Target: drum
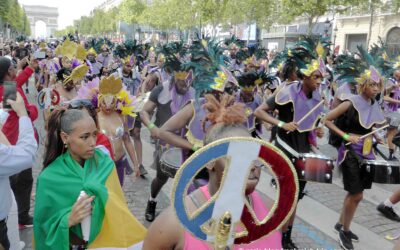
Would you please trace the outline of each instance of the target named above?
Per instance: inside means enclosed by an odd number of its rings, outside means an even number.
[[[310,181],[324,183],[332,183],[332,172],[334,167],[333,160],[325,156],[311,153],[307,153],[305,154],[300,154],[299,157],[294,159],[294,163],[298,176],[300,180]]]
[[[400,184],[400,162],[396,161],[374,160],[365,160],[362,165],[371,176],[373,182],[377,183],[388,184]]]
[[[160,167],[163,172],[167,175],[172,178],[174,178],[177,171],[182,164],[183,162],[183,156],[182,149],[178,148],[171,148],[162,153],[162,155],[160,159]]]

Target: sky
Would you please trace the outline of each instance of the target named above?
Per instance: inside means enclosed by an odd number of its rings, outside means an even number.
[[[23,5],[42,5],[52,7],[58,7],[59,17],[58,19],[59,29],[65,28],[67,26],[73,24],[73,20],[78,19],[82,16],[89,15],[90,11],[104,2],[106,0],[18,0],[19,3]]]

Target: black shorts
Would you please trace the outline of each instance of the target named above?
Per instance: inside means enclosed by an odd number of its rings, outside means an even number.
[[[298,200],[302,199],[303,198],[305,194],[304,192],[307,182],[308,181],[300,180],[299,181],[299,187]]]
[[[351,194],[354,194],[362,192],[366,189],[371,189],[372,183],[372,179],[370,175],[365,168],[361,166],[362,162],[361,158],[355,155],[352,151],[348,151],[344,160],[340,166],[343,175],[343,179],[344,189]]]
[[[299,182],[298,199],[299,200],[303,198],[305,194],[304,192],[307,182],[308,181],[302,180],[298,180]],[[276,141],[275,146],[276,146],[290,159],[292,159],[294,157],[286,150],[277,142]],[[275,134],[275,138],[276,140],[276,136]],[[276,128],[278,127],[276,126],[275,126]]]
[[[156,164],[156,175],[157,179],[159,179],[161,181],[166,181],[170,178],[169,177],[166,173],[162,171],[161,167],[161,163],[159,158],[155,164]]]
[[[142,126],[141,117],[140,119],[140,115],[139,113],[135,113],[137,114],[134,125],[134,128],[141,128]]]
[[[10,244],[7,233],[7,224],[5,219],[0,222],[0,246],[1,246],[6,250],[10,249]]]

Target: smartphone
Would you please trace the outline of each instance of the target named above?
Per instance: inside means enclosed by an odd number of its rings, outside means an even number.
[[[16,93],[17,91],[16,86],[16,82],[9,82],[5,81],[3,84],[3,108],[6,109],[11,109],[11,107],[7,102],[7,100],[11,99],[12,100],[16,100],[17,95]]]
[[[42,51],[38,51],[34,52],[34,59],[40,59],[38,60],[42,59],[45,59],[46,57],[46,52]]]

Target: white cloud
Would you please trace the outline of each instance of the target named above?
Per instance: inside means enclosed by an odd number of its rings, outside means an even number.
[[[89,15],[92,10],[96,7],[103,3],[106,0],[18,0],[20,4],[25,5],[42,5],[52,7],[58,7],[59,16],[58,20],[59,28],[60,29],[73,24],[73,20],[79,19],[80,17],[85,15]]]

